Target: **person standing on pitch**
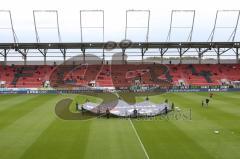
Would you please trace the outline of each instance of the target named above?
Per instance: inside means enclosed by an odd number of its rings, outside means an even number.
[[[164,111],[166,115],[168,113],[167,106],[165,106]]]
[[[76,111],[80,110],[78,108],[78,102],[76,102]]]
[[[209,96],[211,99],[213,97],[213,93],[210,93]]]
[[[172,106],[171,107],[172,111],[174,111],[175,107],[173,102],[172,101]]]
[[[137,118],[138,114],[138,112],[136,108],[134,108],[133,113],[134,118]]]
[[[84,109],[82,104],[81,109],[82,114],[84,114]]]
[[[207,98],[206,99],[206,103],[207,107],[210,100]]]
[[[98,107],[97,112],[98,115],[100,115],[101,111],[100,112],[100,107]]]
[[[202,103],[201,104],[203,108],[204,105],[204,101],[202,99]]]
[[[110,116],[110,111],[108,107],[106,110],[106,115],[108,120]]]
[[[150,100],[149,99],[148,95],[146,98],[146,101]]]

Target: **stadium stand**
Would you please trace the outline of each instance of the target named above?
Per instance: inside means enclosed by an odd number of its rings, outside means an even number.
[[[13,87],[20,88],[36,88],[41,87],[43,86],[43,82],[50,78],[49,77],[53,68],[53,66],[23,66],[15,65],[17,66],[11,65],[13,66],[1,66],[0,69],[0,81],[5,81],[5,87],[15,88]]]
[[[128,87],[133,85],[154,86],[162,86],[162,87],[171,85],[182,86],[202,86],[225,85],[230,83],[233,81],[240,81],[240,76],[238,73],[240,70],[240,64],[188,64],[174,65],[166,64],[168,65],[156,64],[132,64],[118,65],[120,64],[109,65],[105,64],[93,65],[81,64],[83,65],[65,65],[53,66],[49,65],[35,66],[30,65],[26,66],[15,65],[9,66],[0,66],[0,80],[5,85],[1,87],[14,88],[36,88],[43,87],[43,83],[46,81],[50,81],[52,87],[69,86],[80,86],[117,87]]]

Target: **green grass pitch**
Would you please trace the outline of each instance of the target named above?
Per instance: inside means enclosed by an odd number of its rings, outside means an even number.
[[[159,103],[167,99],[182,110],[192,109],[192,120],[186,119],[162,119],[158,118],[154,120],[134,120],[112,118],[108,120],[104,118],[88,120],[63,120],[57,117],[54,111],[55,104],[62,99],[67,98],[71,98],[81,103],[87,97],[80,95],[0,95],[0,159],[142,159],[146,158],[155,159],[240,159],[240,93],[214,93],[214,97],[210,102],[209,108],[201,108],[201,100],[207,98],[209,93],[167,93],[148,97],[153,102]],[[144,100],[145,97],[137,97],[138,101]],[[96,102],[101,102],[96,98],[89,98]],[[215,129],[220,132],[218,134],[214,133]]]

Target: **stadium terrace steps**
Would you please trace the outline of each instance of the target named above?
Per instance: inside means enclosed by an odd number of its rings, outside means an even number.
[[[64,78],[67,74],[69,72],[75,67],[71,65],[59,65],[52,73],[50,76],[49,80],[51,81],[51,86],[54,87],[59,87],[63,85],[64,85]]]
[[[185,64],[177,65],[147,64],[128,64],[120,65],[122,64],[104,65],[101,64],[97,65],[91,65],[84,64],[80,65],[65,65],[53,66],[49,65],[43,66],[22,66],[18,65],[14,66],[0,66],[0,81],[5,81],[6,83],[3,87],[13,88],[11,87],[24,88],[37,88],[42,87],[44,82],[49,79],[52,87],[79,86],[88,86],[93,80],[98,87],[128,87],[136,84],[136,82],[141,85],[152,86],[156,85],[161,86],[179,85],[179,80],[184,81],[184,85],[194,85],[198,86],[213,85],[222,85],[222,79],[226,79],[228,81],[240,81],[240,64],[195,64],[189,65]]]
[[[71,82],[70,83],[70,84],[81,85],[87,84],[88,83],[84,81],[84,77],[86,72],[88,68],[88,66],[86,65],[80,65],[75,67],[64,77],[64,81],[67,83]]]
[[[98,73],[95,80],[96,80],[96,85],[98,86],[107,87],[111,87],[113,86],[111,74],[111,65],[102,65],[100,72]]]
[[[51,66],[24,66],[16,65],[18,66],[11,65],[13,66],[5,66],[0,67],[1,75],[0,81],[6,81],[6,86],[9,87],[32,87],[41,87],[43,82],[44,81],[46,80],[46,76],[49,71],[49,68],[51,68]]]

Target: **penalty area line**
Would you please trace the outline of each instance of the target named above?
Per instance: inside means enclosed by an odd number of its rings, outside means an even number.
[[[131,119],[129,119],[131,125],[135,133],[135,135],[136,135],[139,142],[141,146],[141,147],[143,150],[147,159],[150,159],[148,154],[139,136],[136,130],[134,125],[133,124]]]

